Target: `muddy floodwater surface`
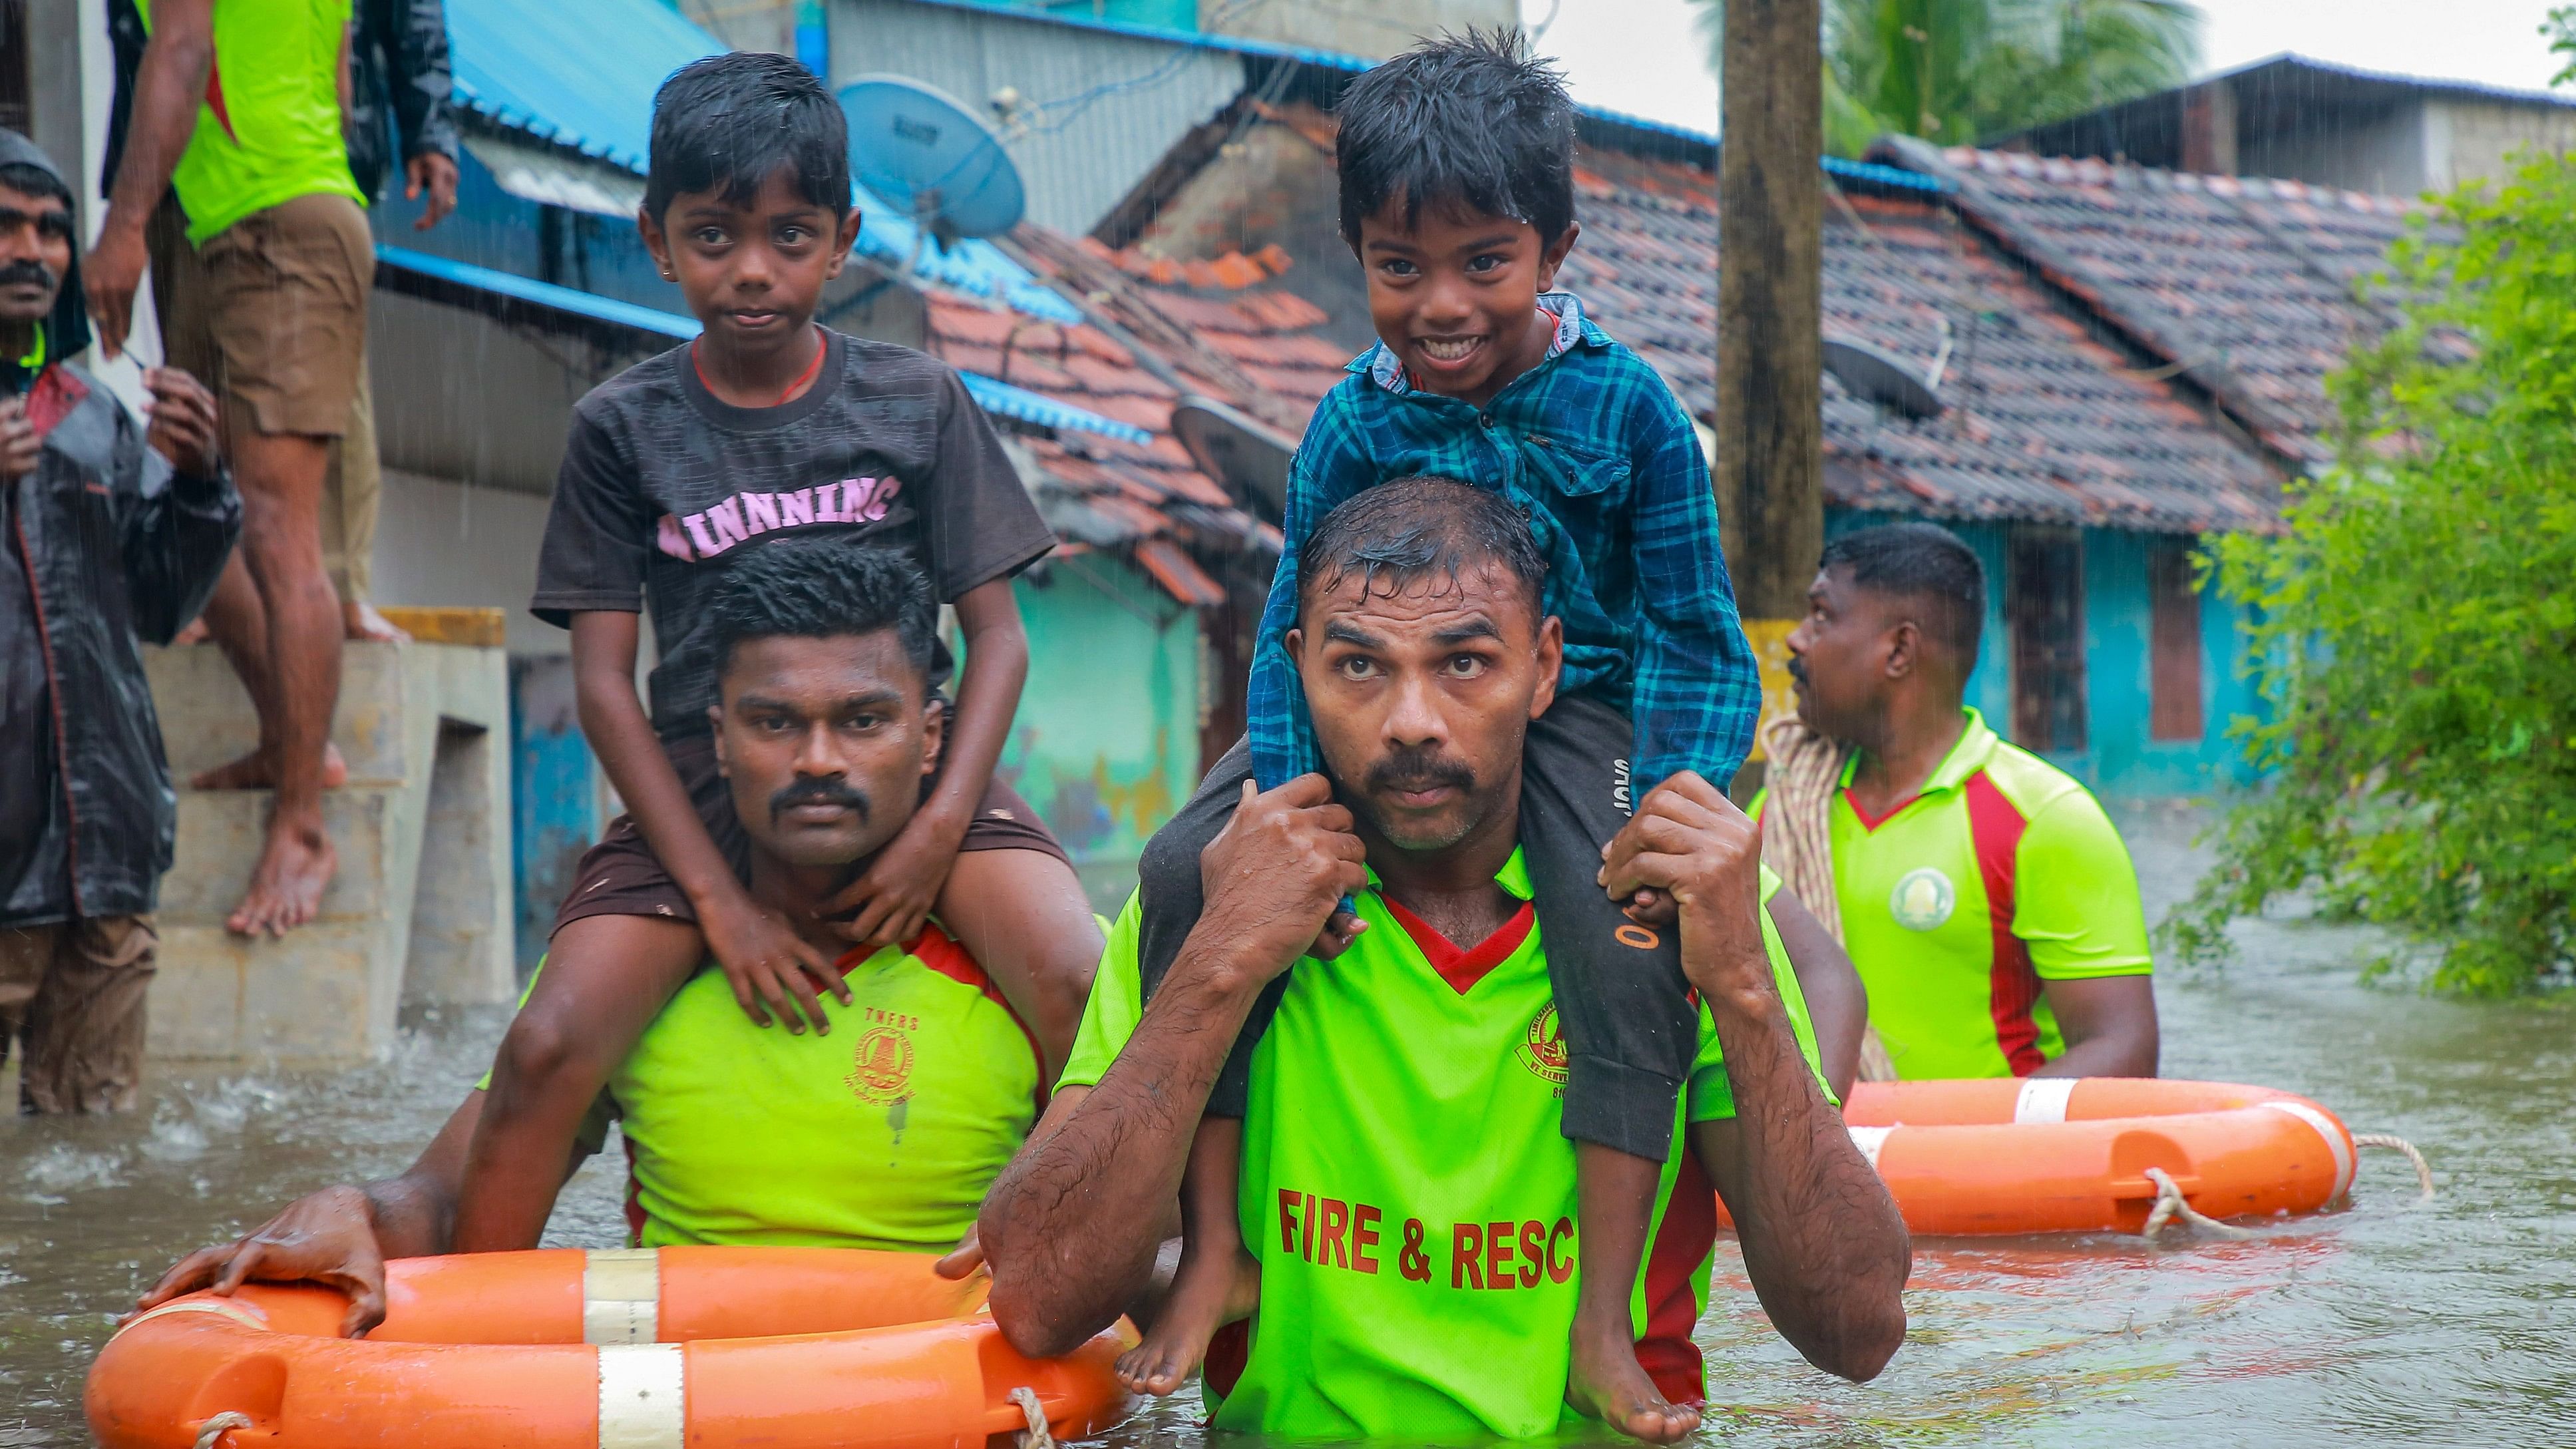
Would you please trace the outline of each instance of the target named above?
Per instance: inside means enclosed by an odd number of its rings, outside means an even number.
[[[2461,1003],[2356,982],[2372,944],[2352,931],[2269,919],[2242,927],[2243,962],[2219,975],[2167,972],[2159,982],[2166,1075],[2263,1083],[2319,1098],[2357,1130],[2403,1133],[2432,1158],[2440,1196],[2419,1208],[2410,1171],[2394,1154],[2366,1153],[2350,1209],[2266,1228],[2250,1242],[2112,1238],[1918,1241],[1907,1344],[1878,1382],[1857,1388],[1810,1370],[1768,1330],[1730,1245],[1721,1245],[1711,1307],[1697,1334],[1709,1358],[1710,1422],[1699,1442],[1749,1446],[1974,1445],[2093,1446],[2576,1445],[2576,1011],[2564,1002]],[[83,1446],[82,1376],[118,1312],[180,1252],[255,1224],[286,1198],[327,1183],[403,1166],[486,1064],[502,1018],[476,1013],[414,1025],[389,1062],[342,1074],[156,1072],[144,1111],[117,1120],[0,1120],[0,1449]],[[2204,863],[2189,841],[2205,814],[2158,806],[2120,812],[2157,920]],[[605,1247],[620,1242],[619,1179],[606,1157],[582,1172],[554,1216],[549,1243]],[[1121,1449],[1201,1443],[1195,1397],[1152,1406],[1104,1441]]]

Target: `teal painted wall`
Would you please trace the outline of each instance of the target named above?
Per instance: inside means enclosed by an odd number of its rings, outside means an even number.
[[[1198,0],[976,0],[990,8],[1028,10],[1070,18],[1103,20],[1192,32],[1199,30]]]
[[[2246,671],[2244,615],[2204,587],[2201,608],[2203,734],[2197,741],[2155,741],[2150,736],[2152,618],[2147,575],[2148,549],[2160,536],[2107,529],[2085,529],[2083,533],[2088,748],[2079,752],[2051,752],[2047,757],[2101,794],[2132,799],[2195,795],[2254,778],[2227,733],[2234,722],[2261,709]],[[1970,544],[1986,569],[1988,594],[1982,653],[1967,685],[1967,701],[2009,739],[2012,725],[2009,634],[2005,614],[2006,524],[1943,521],[1943,526]],[[1895,515],[1829,510],[1825,526],[1828,538],[1876,523],[1898,521]]]
[[[1125,563],[1097,553],[1052,560],[1039,583],[1023,576],[1014,586],[1030,640],[1030,674],[997,773],[1035,806],[1068,850],[1097,906],[1113,911],[1128,892],[1142,844],[1197,784],[1201,650],[1198,618]]]

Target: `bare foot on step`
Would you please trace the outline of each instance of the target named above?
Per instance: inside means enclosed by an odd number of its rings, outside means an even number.
[[[1596,1417],[1623,1433],[1653,1444],[1674,1444],[1698,1428],[1702,1418],[1697,1408],[1669,1403],[1637,1360],[1634,1340],[1624,1314],[1599,1316],[1602,1322],[1589,1321],[1597,1315],[1579,1314],[1573,1332],[1567,1399],[1576,1409]]]
[[[264,789],[274,787],[274,776],[263,752],[256,750],[225,765],[201,772],[191,777],[190,788],[201,790]],[[345,759],[334,744],[325,744],[322,788],[335,789],[346,785],[349,771]]]
[[[388,620],[368,602],[352,600],[343,602],[342,609],[345,636],[349,641],[396,643],[408,642],[412,636]]]
[[[255,870],[243,902],[227,920],[227,929],[239,935],[280,937],[313,919],[318,913],[320,900],[336,869],[336,853],[318,820],[304,828],[272,821],[261,860]]]

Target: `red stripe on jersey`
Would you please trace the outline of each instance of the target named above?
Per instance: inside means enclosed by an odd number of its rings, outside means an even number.
[[[1522,946],[1534,924],[1534,907],[1525,901],[1505,923],[1472,949],[1462,950],[1435,928],[1381,892],[1380,898],[1442,979],[1462,996]]]
[[[1714,1189],[1694,1154],[1685,1148],[1672,1195],[1646,1259],[1644,1282],[1647,1316],[1645,1333],[1635,1348],[1639,1363],[1669,1402],[1700,1403],[1705,1398],[1703,1358],[1691,1336],[1701,1308],[1693,1291],[1693,1275],[1712,1252],[1717,1232]]]
[[[1021,1032],[1038,1067],[1037,1110],[1043,1114],[1051,1092],[1051,1083],[1046,1079],[1045,1056],[1033,1031],[973,956],[934,922],[925,921],[921,933],[900,948],[933,972],[981,991],[988,999],[1001,1007]],[[838,964],[845,975],[874,954],[861,947],[845,955]]]
[[[646,1215],[640,1201],[640,1185],[635,1168],[636,1146],[633,1138],[621,1136],[628,1167],[624,1212],[629,1229],[629,1247],[640,1247],[642,1234],[646,1224]]]
[[[227,138],[236,145],[240,143],[229,114],[223,90],[218,60],[210,55],[207,84],[204,99]]]
[[[1253,1319],[1248,1318],[1221,1326],[1212,1337],[1205,1352],[1202,1372],[1205,1383],[1222,1399],[1232,1393],[1248,1366]]]
[[[1872,818],[1861,805],[1856,795],[1849,786],[1845,786],[1842,792],[1845,802],[1866,832],[1871,832],[1893,818],[1921,797],[1920,795],[1910,796],[1894,805],[1883,815]]]
[[[2042,990],[2026,945],[2013,931],[2018,847],[2027,822],[1982,768],[1968,778],[1963,787],[1975,853],[1988,900],[1991,939],[1990,1010],[2000,1048],[2015,1077],[2026,1077],[2046,1064],[2038,1045],[2038,1026],[2032,1014]]]

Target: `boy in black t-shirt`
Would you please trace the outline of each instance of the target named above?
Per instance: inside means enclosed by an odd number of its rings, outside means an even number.
[[[1009,580],[1054,545],[992,429],[951,368],[909,348],[844,336],[812,322],[824,285],[839,273],[857,234],[843,113],[810,73],[782,56],[737,52],[693,63],[667,81],[656,97],[641,235],[705,329],[697,341],[627,369],[578,404],[542,548],[534,612],[570,629],[582,728],[628,809],[584,860],[557,920],[545,969],[503,1042],[474,1142],[454,1233],[456,1251],[535,1247],[563,1173],[526,1144],[563,1138],[544,1105],[588,1102],[672,993],[711,955],[754,1020],[825,1028],[817,986],[850,1001],[833,956],[912,939],[932,911],[990,973],[1039,1044],[1047,1081],[1064,1060],[1102,943],[1065,855],[1024,801],[990,779],[1026,674],[1027,646]],[[771,536],[826,534],[906,551],[955,610],[968,648],[940,766],[913,821],[838,898],[828,923],[788,920],[749,895],[741,827],[715,759],[710,713],[717,695],[703,603],[733,561]],[[650,606],[659,652],[648,715],[634,688],[639,610]],[[844,728],[867,727],[858,703]]]

